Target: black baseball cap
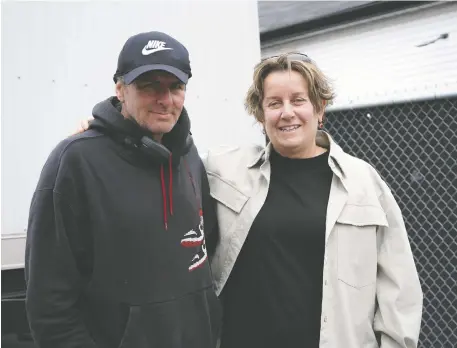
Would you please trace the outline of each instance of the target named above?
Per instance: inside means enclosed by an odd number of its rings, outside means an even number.
[[[117,69],[113,78],[115,83],[119,77],[123,77],[126,84],[130,84],[143,73],[156,70],[166,71],[174,75],[184,83],[187,83],[189,78],[192,76],[188,51],[183,44],[172,37],[164,33],[156,31],[152,31],[135,35],[129,38],[124,45],[119,55]]]

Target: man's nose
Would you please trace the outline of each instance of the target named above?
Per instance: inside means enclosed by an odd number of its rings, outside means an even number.
[[[168,104],[172,102],[172,98],[170,89],[165,87],[157,90],[156,97],[157,95],[157,101],[160,103],[164,104]]]

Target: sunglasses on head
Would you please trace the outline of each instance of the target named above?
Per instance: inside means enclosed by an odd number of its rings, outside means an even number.
[[[305,54],[297,52],[291,52],[289,53],[278,55],[267,57],[261,60],[262,62],[266,60],[272,59],[276,59],[281,57],[285,57],[290,61],[300,61],[308,63],[310,63],[312,62],[310,58]]]

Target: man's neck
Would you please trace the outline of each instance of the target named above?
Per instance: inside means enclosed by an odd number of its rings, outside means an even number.
[[[163,135],[161,134],[152,134],[152,136],[153,140],[159,143],[163,143],[162,142]]]
[[[162,133],[153,133],[143,127],[141,128],[145,129],[148,133],[150,133],[153,140],[159,143],[162,143],[163,135]],[[128,114],[124,108],[122,106],[121,113],[125,119],[128,119],[135,123],[140,127],[141,127],[135,119],[135,118]]]

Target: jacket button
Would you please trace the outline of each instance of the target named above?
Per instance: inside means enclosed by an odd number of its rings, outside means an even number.
[[[327,280],[325,280],[324,283],[325,286],[329,285],[328,284]]]
[[[325,315],[324,319],[324,323],[327,323],[327,317]]]

